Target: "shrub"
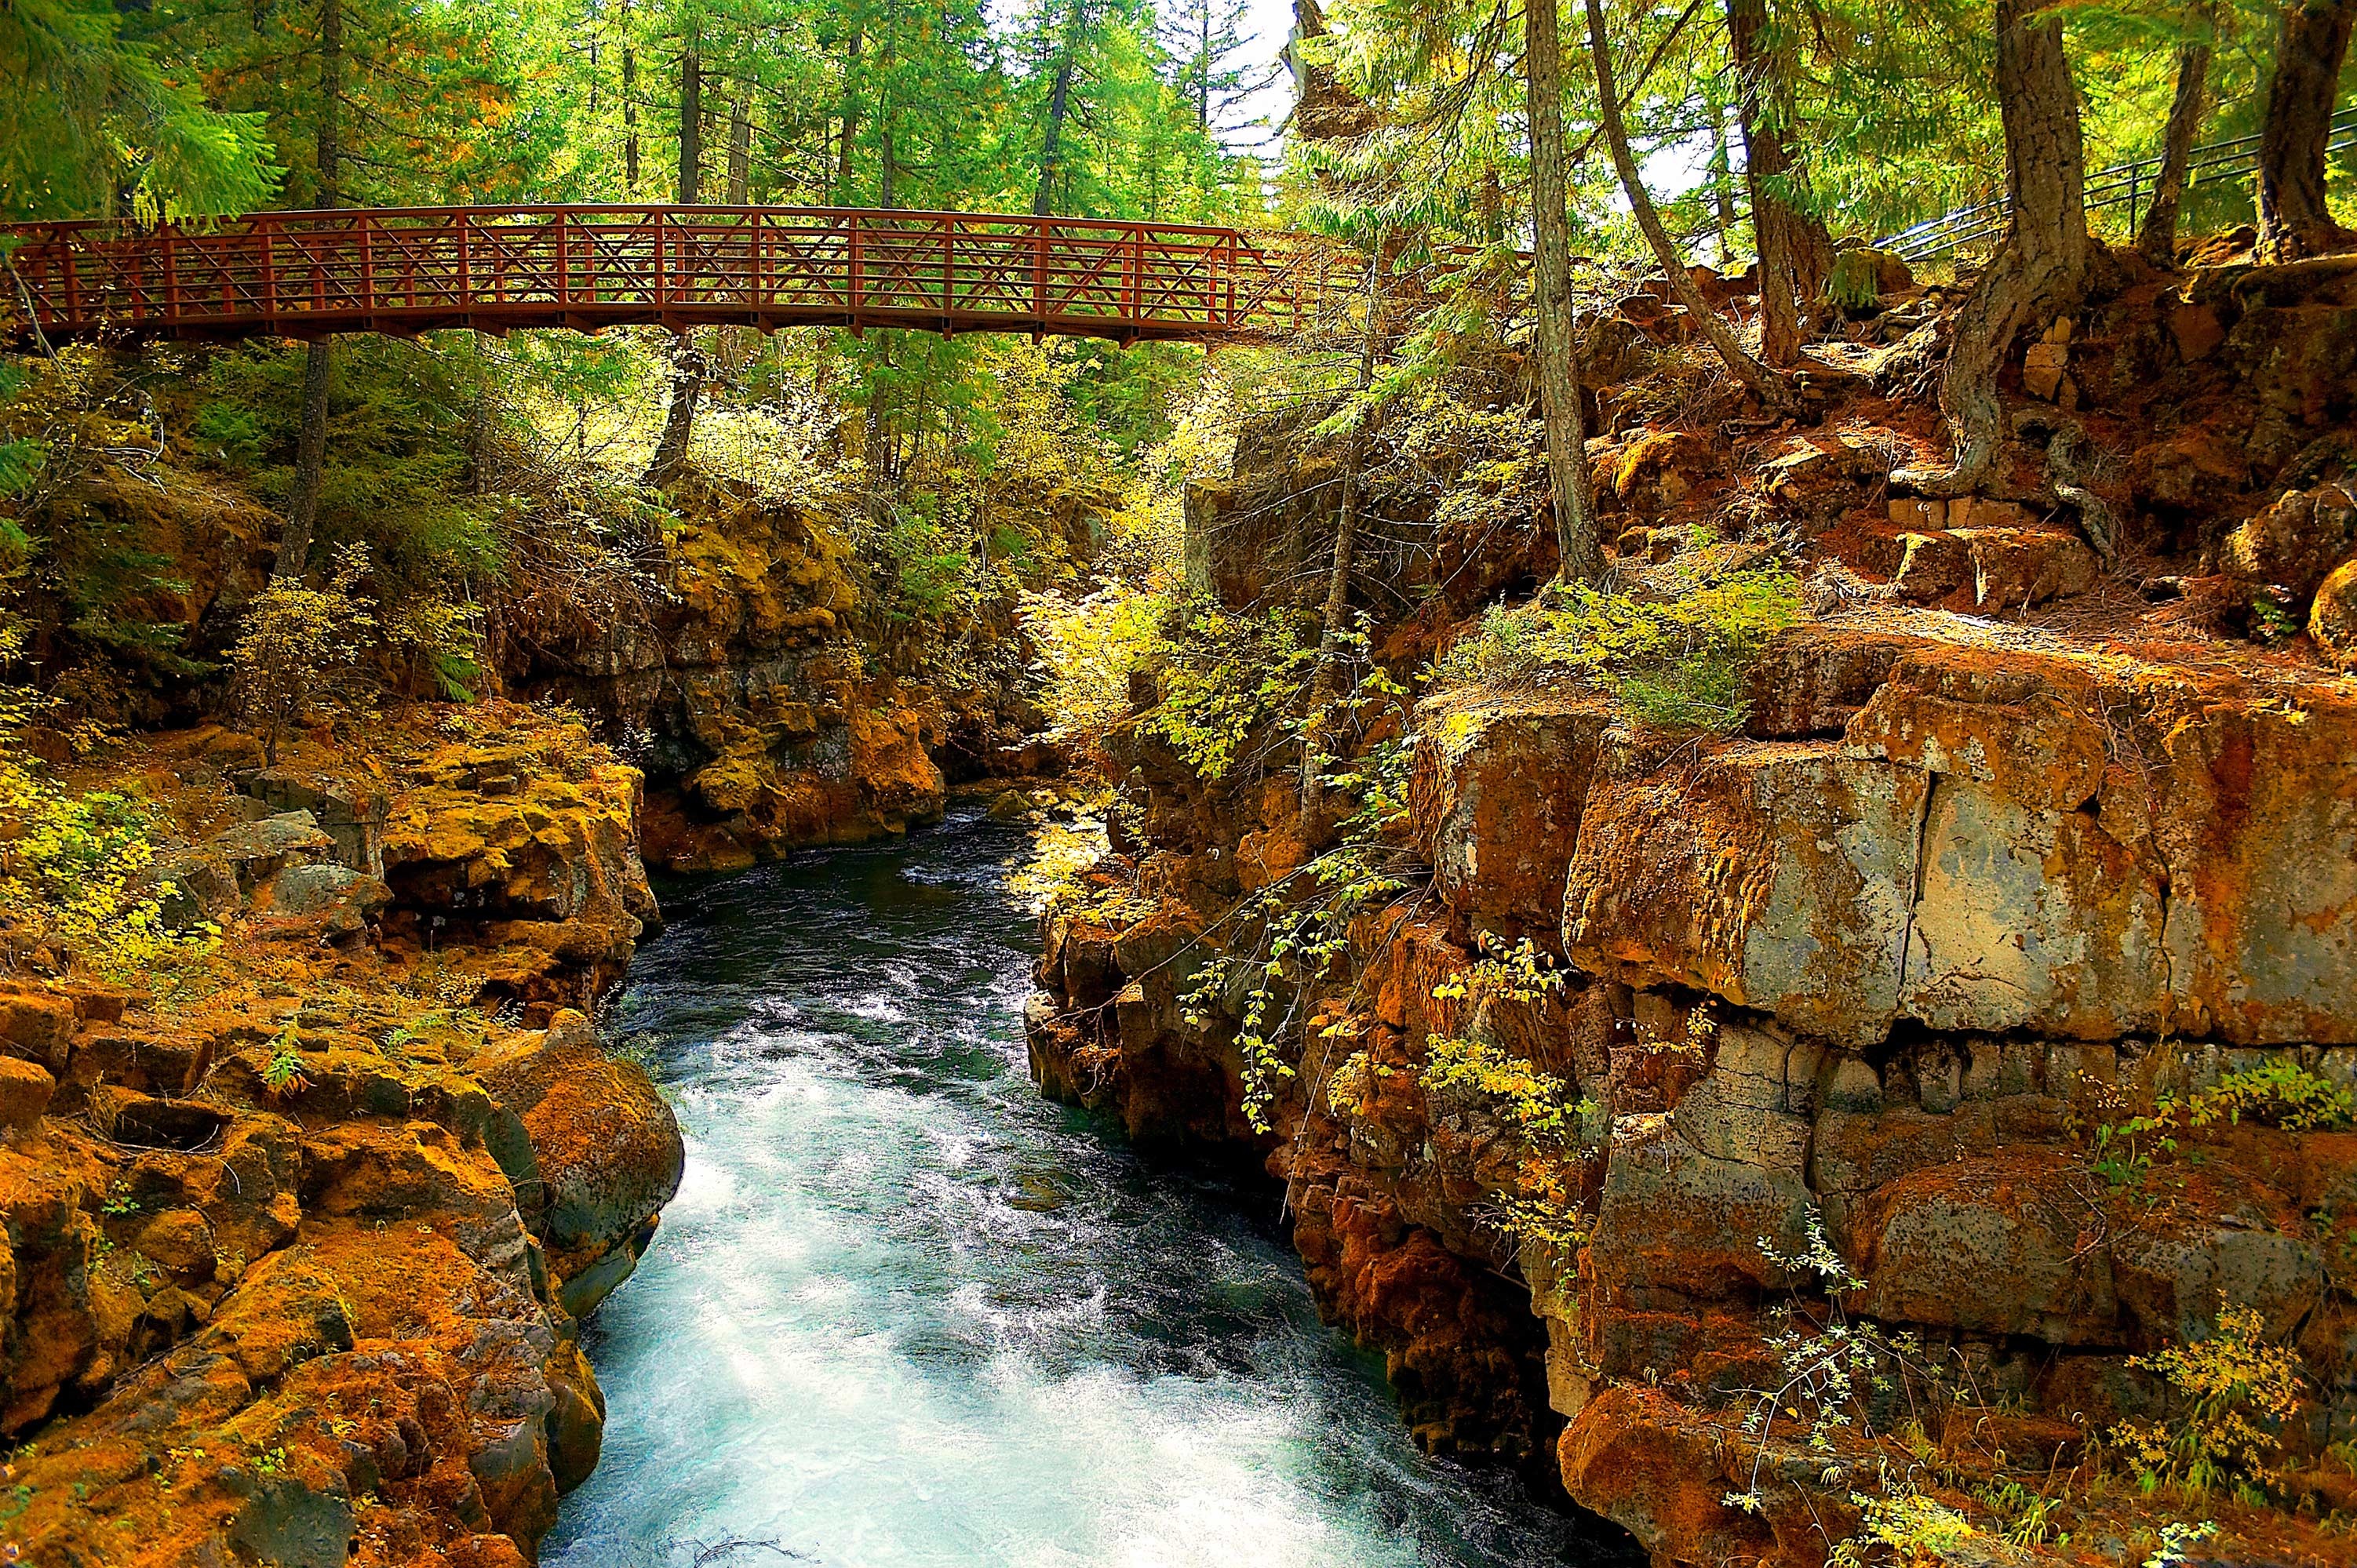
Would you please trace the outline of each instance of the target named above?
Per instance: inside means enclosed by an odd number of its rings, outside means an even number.
[[[365,712],[370,693],[361,675],[361,661],[376,623],[351,591],[366,564],[365,553],[357,545],[339,553],[339,564],[328,587],[314,590],[293,579],[276,578],[251,603],[233,655],[232,699],[241,714],[261,732],[267,763],[274,767],[284,735],[320,709],[340,715]]]
[[[1475,635],[1459,642],[1435,666],[1435,682],[1450,684],[1547,682],[1557,679],[1607,692],[1641,721],[1666,728],[1727,732],[1739,726],[1749,713],[1742,684],[1751,660],[1770,636],[1800,620],[1801,604],[1797,578],[1780,566],[1733,573],[1663,603],[1577,585],[1553,586],[1527,606],[1491,610]]]
[[[1428,1095],[1475,1099],[1491,1103],[1501,1117],[1531,1141],[1553,1141],[1566,1138],[1576,1131],[1578,1111],[1564,1080],[1487,1042],[1437,1036],[1428,1037],[1419,1079]]]
[[[1168,741],[1198,776],[1213,782],[1224,778],[1243,757],[1246,745],[1299,705],[1318,654],[1309,628],[1299,618],[1280,614],[1245,617],[1199,599],[1183,608],[1168,632],[1158,704],[1145,716],[1144,727]]]
[[[176,931],[165,920],[161,901],[174,891],[170,884],[151,885],[146,875],[155,856],[149,811],[138,801],[112,790],[78,794],[65,790],[23,749],[18,736],[39,701],[20,689],[0,689],[0,933],[19,950],[46,945],[60,964],[122,984],[145,983],[210,951],[219,933],[208,923]]]
[[[1951,1561],[1951,1554],[1980,1535],[1964,1516],[1908,1484],[1900,1484],[1879,1496],[1853,1492],[1851,1501],[1862,1510],[1859,1534],[1837,1545],[1829,1561],[1832,1568],[1863,1568],[1869,1547],[1882,1546],[1901,1564],[1939,1563]]]
[[[2250,1307],[2223,1306],[2210,1337],[2130,1360],[2130,1364],[2161,1372],[2187,1404],[2172,1423],[2129,1422],[2112,1428],[2111,1441],[2126,1459],[2139,1484],[2148,1493],[2168,1483],[2199,1493],[2222,1487],[2255,1506],[2282,1483],[2279,1429],[2299,1404],[2301,1369],[2296,1350],[2268,1341],[2262,1315]]]
[[[1036,668],[1044,682],[1046,704],[1060,736],[1094,742],[1130,714],[1130,679],[1160,645],[1160,628],[1169,610],[1169,601],[1160,594],[1114,583],[1078,601],[1044,594],[1026,594],[1020,618],[1039,654]]]
[[[957,612],[971,609],[977,596],[968,551],[932,517],[913,508],[896,508],[881,536],[882,552],[892,571],[885,614],[894,623],[942,623]]]
[[[2233,1124],[2245,1118],[2294,1132],[2340,1130],[2357,1122],[2357,1095],[2290,1060],[2279,1058],[2229,1074],[2213,1087],[2195,1092],[2187,1102],[2188,1116],[2196,1127],[2209,1126],[2222,1119]]]

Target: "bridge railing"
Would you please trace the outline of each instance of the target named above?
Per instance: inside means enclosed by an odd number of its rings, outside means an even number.
[[[599,328],[621,323],[882,326],[1192,340],[1286,331],[1308,319],[1319,291],[1318,258],[1222,228],[1017,215],[790,208],[522,206],[261,213],[209,228],[75,221],[13,226],[10,263],[40,330],[54,340],[107,332],[205,338],[265,332],[301,338],[352,329],[413,333],[444,326]]]

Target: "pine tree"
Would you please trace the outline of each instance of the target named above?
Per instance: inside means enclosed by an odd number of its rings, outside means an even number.
[[[104,0],[13,0],[0,11],[0,218],[17,219],[115,216],[122,193],[128,192],[130,215],[147,220],[246,211],[263,206],[274,193],[280,173],[263,114],[221,111],[209,104],[192,80],[170,70],[157,49],[141,39],[124,37],[124,16]]]

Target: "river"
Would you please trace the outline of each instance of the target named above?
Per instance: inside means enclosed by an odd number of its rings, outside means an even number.
[[[1319,1323],[1295,1258],[1252,1215],[1251,1196],[1138,1160],[1103,1123],[1039,1099],[1027,1074],[1019,1018],[1036,939],[1004,884],[1020,832],[968,817],[892,845],[816,855],[671,892],[668,928],[641,950],[612,1026],[618,1045],[640,1052],[677,1108],[689,1146],[686,1179],[640,1271],[591,1320],[585,1340],[610,1404],[602,1464],[566,1504],[542,1558],[554,1568],[815,1563],[829,1568],[1385,1568],[1385,1564],[1501,1568],[1574,1562],[1566,1523],[1505,1477],[1422,1457],[1409,1443],[1377,1365]]]

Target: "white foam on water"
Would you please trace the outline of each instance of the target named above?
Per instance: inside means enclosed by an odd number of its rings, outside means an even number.
[[[686,1178],[636,1276],[604,1305],[587,1339],[610,1405],[604,1459],[544,1550],[548,1568],[664,1568],[806,1563],[834,1568],[1496,1568],[1525,1559],[1461,1553],[1446,1538],[1480,1500],[1414,1455],[1386,1393],[1314,1318],[1293,1261],[1255,1235],[1153,1184],[1091,1132],[1030,1097],[1015,1036],[1022,952],[997,948],[986,985],[954,943],[930,937],[933,976],[899,963],[815,963],[791,998],[749,997],[741,1022],[675,1047],[666,1073],[691,1142]],[[1010,1064],[1002,1082],[974,1082],[970,1057],[948,1068],[959,1039]],[[888,1037],[841,1033],[854,1021],[910,1025]],[[1044,1190],[1058,1196],[1052,1212],[1018,1205]]]

